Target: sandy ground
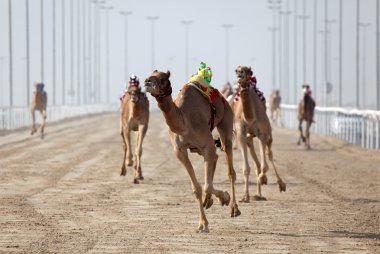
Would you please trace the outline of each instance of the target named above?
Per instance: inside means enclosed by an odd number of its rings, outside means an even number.
[[[312,136],[312,151],[296,146],[297,134],[294,130],[274,129],[274,154],[280,175],[287,184],[287,192],[279,194],[272,169],[268,174],[269,185],[263,187],[263,194],[269,201],[239,204],[242,215],[236,218],[229,217],[229,208],[214,204],[206,213],[210,226],[210,234],[196,233],[198,221],[198,209],[186,171],[173,155],[168,136],[168,129],[160,112],[151,114],[150,126],[143,146],[143,173],[146,179],[140,184],[134,184],[130,168],[126,177],[119,176],[122,154],[121,140],[118,131],[118,113],[109,114],[62,122],[47,126],[45,140],[30,135],[26,129],[8,133],[0,137],[0,253],[7,253],[322,253],[380,253],[380,152],[361,149],[330,138]],[[214,181],[215,187],[229,191],[224,155],[219,151],[220,157]],[[243,193],[242,159],[239,150],[234,150],[235,168],[237,172],[237,197],[241,197]],[[199,179],[203,182],[202,161],[198,155],[191,155]],[[250,188],[251,195],[255,194],[256,180],[253,176]]]

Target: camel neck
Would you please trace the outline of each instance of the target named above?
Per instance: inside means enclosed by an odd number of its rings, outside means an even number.
[[[158,104],[158,106],[162,112],[165,118],[166,122],[169,127],[171,131],[177,134],[182,135],[185,133],[185,125],[184,120],[182,114],[180,110],[175,104],[172,99],[171,95],[160,99],[161,100],[157,100]]]
[[[243,109],[244,116],[247,122],[253,122],[255,119],[254,109],[253,107],[252,96],[250,95],[251,91],[250,85],[240,91],[241,100]]]

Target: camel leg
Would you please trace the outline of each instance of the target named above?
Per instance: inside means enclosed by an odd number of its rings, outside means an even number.
[[[241,130],[240,126],[237,130],[238,141],[241,153],[242,153],[243,161],[243,165],[242,165],[244,177],[244,194],[240,202],[249,202],[250,197],[249,194],[249,183],[250,167],[248,162],[247,149],[247,136],[246,132]]]
[[[306,142],[305,144],[308,150],[310,150],[311,149],[310,144],[310,128],[312,123],[311,121],[307,121],[306,123],[306,127],[305,132]]]
[[[147,126],[145,125],[140,125],[139,128],[136,139],[136,150],[135,155],[136,153],[135,170],[135,178],[140,180],[144,180],[144,178],[142,174],[141,164],[142,148],[143,139],[144,139],[147,130]]]
[[[198,201],[200,217],[199,224],[197,232],[209,232],[208,225],[209,224],[207,220],[202,202],[202,190],[201,186],[197,180],[196,177],[194,170],[190,161],[188,157],[187,149],[183,149],[179,150],[178,147],[174,147],[175,153],[180,162],[183,164],[188,172],[191,182],[192,186],[192,190],[196,197]]]
[[[123,145],[123,151],[124,157],[123,155],[123,160],[121,168],[120,173],[121,176],[125,176],[127,171],[126,168],[125,161],[126,163],[127,146],[126,142],[126,138],[124,134],[125,130],[120,121],[120,134],[122,139]]]
[[[233,166],[232,140],[233,128],[232,122],[231,122],[227,119],[231,119],[234,117],[228,118],[229,117],[224,117],[222,122],[217,127],[226,156],[227,163],[228,167],[228,177],[230,182],[231,188],[232,199],[230,200],[231,216],[232,217],[236,217],[240,215],[241,213],[236,202],[235,188],[236,174],[236,173]]]
[[[131,137],[131,132],[130,128],[127,127],[124,131],[125,138],[126,142],[127,151],[126,152],[126,164],[127,166],[131,166],[133,165],[132,154]]]
[[[284,191],[285,193],[286,189],[286,184],[283,182],[278,173],[276,167],[274,163],[273,156],[272,147],[271,149],[272,144],[272,140],[270,140],[267,145],[267,154],[270,161],[272,165],[277,181],[278,187],[280,192]]]
[[[255,151],[253,142],[253,138],[248,138],[247,140],[247,144],[250,151],[252,157],[255,163],[256,167],[257,188],[257,195],[253,196],[254,200],[259,201],[263,201],[267,199],[261,195],[261,185],[259,180],[260,170],[260,163],[258,159]]]
[[[303,119],[299,120],[299,127],[300,135],[298,140],[297,145],[300,145],[301,143],[301,139],[304,143],[305,142],[305,138],[303,134],[302,124],[303,120],[301,120]]]
[[[47,115],[46,116],[46,111],[45,109],[41,111],[40,110],[42,117],[42,122],[40,127],[41,139],[45,138],[44,137],[44,133],[45,123]]]
[[[33,135],[37,130],[35,126],[35,109],[32,109],[31,112],[32,120],[31,135]]]
[[[266,144],[267,136],[265,135],[260,135],[259,139],[260,147],[260,161],[261,159],[260,168],[259,181],[261,185],[267,184],[267,178],[266,173],[268,170],[268,166],[266,160]]]

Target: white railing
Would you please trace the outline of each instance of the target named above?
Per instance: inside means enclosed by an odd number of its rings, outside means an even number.
[[[313,133],[327,136],[331,136],[345,141],[348,143],[361,146],[370,149],[380,149],[380,111],[366,110],[350,110],[342,108],[336,108],[316,107],[314,117],[315,123],[312,124],[311,131]],[[285,127],[290,128],[298,129],[297,110],[297,105],[281,105],[281,113],[282,121]]]
[[[84,116],[101,113],[115,111],[119,109],[119,104],[93,104],[91,105],[67,105],[47,106],[47,118],[46,122],[53,122],[72,117],[80,116]],[[31,115],[29,107],[4,107],[0,109],[0,130],[9,130],[27,126],[31,125]],[[35,112],[36,118],[36,122],[40,124],[41,116],[38,110]]]

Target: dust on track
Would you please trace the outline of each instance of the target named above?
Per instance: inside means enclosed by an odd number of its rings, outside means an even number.
[[[380,253],[380,153],[351,146],[331,138],[311,136],[312,151],[296,146],[297,132],[285,129],[274,128],[274,156],[280,174],[287,185],[287,192],[279,194],[272,170],[268,173],[269,184],[263,187],[263,194],[269,201],[238,204],[242,214],[239,218],[229,218],[229,208],[214,204],[206,213],[210,226],[210,234],[199,234],[195,232],[198,221],[198,209],[187,172],[174,156],[168,137],[168,129],[160,112],[151,113],[150,125],[143,146],[142,166],[145,180],[137,185],[132,183],[133,172],[130,167],[126,177],[119,176],[122,154],[121,141],[118,128],[118,113],[114,113],[62,122],[52,125],[47,124],[45,140],[30,136],[27,129],[7,133],[0,137],[0,252],[7,253],[238,253]],[[220,156],[214,181],[215,188],[229,190],[226,165],[224,155],[218,152]],[[237,195],[239,199],[243,194],[242,158],[239,150],[234,150],[234,165],[237,172]],[[198,178],[203,183],[203,166],[199,156],[191,155]],[[256,188],[252,160],[250,193],[254,195]]]

